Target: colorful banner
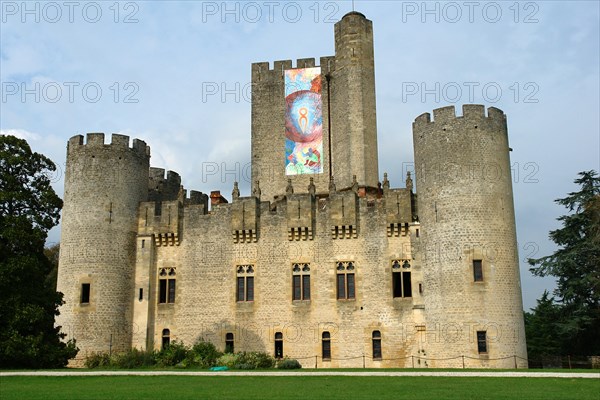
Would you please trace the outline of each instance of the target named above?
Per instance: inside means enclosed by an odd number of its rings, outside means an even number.
[[[313,68],[285,70],[285,99],[286,103],[285,126],[286,143],[285,148],[285,165],[286,175],[314,174],[323,172],[323,136],[321,89],[321,67]]]

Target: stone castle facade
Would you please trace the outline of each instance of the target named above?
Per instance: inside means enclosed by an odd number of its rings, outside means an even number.
[[[65,294],[57,323],[70,338],[76,338],[81,358],[93,352],[123,351],[131,348],[158,349],[175,340],[190,344],[202,338],[227,351],[262,351],[298,359],[306,367],[527,367],[506,119],[502,110],[466,104],[458,117],[451,106],[418,116],[413,124],[417,196],[410,173],[403,188],[391,188],[386,173],[380,183],[377,149],[372,22],[357,12],[351,12],[335,25],[335,56],[320,58],[320,112],[323,133],[317,157],[320,174],[289,174],[284,167],[286,92],[284,77],[288,71],[315,67],[315,59],[276,61],[271,69],[268,62],[252,64],[252,194],[242,197],[235,183],[230,202],[218,192],[183,191],[178,173],[150,167],[150,149],[143,141],[114,134],[109,145],[101,133],[74,136],[68,143],[58,289]],[[298,120],[306,127],[305,110]]]

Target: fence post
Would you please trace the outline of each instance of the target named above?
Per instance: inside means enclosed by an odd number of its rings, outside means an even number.
[[[110,336],[109,347],[109,356],[112,356],[112,348],[113,336],[111,332]]]
[[[462,368],[465,369],[465,357],[466,356],[462,355]]]
[[[365,356],[363,353],[362,357],[363,361],[363,369],[366,368],[365,360]]]
[[[412,365],[413,370],[415,368],[414,363],[414,355],[411,355]]]
[[[319,356],[315,355],[315,369],[318,369],[318,357]]]
[[[517,356],[516,355],[512,356],[514,357],[514,361],[515,369],[518,369],[517,358]]]

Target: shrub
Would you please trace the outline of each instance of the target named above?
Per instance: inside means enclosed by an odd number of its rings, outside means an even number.
[[[184,366],[189,367],[195,366],[202,368],[208,368],[217,365],[217,360],[224,354],[217,350],[213,343],[204,341],[201,337],[192,347],[184,361]]]
[[[302,368],[301,364],[295,359],[284,358],[277,363],[277,368],[280,369],[298,369]]]
[[[235,368],[236,365],[240,363],[238,361],[239,357],[239,353],[226,353],[219,357],[216,362],[218,366],[226,366],[231,369]]]
[[[251,366],[255,369],[266,369],[274,367],[275,363],[275,359],[267,353],[261,352],[242,352],[237,354],[239,355],[238,364],[247,364]]]
[[[108,353],[93,353],[86,357],[84,364],[86,368],[94,369],[95,368],[108,367],[111,363],[111,359]]]
[[[175,366],[181,363],[187,357],[189,350],[184,344],[176,341],[172,341],[167,347],[156,353],[155,357],[156,363],[159,367]]]
[[[146,366],[151,366],[155,364],[154,351],[144,351],[134,348],[130,350],[123,353],[118,354],[113,357],[111,364],[119,368],[128,369],[136,368]]]

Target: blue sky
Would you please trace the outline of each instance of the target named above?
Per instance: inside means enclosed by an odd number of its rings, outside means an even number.
[[[203,191],[220,190],[229,198],[236,175],[243,195],[249,193],[248,165],[250,160],[250,63],[334,55],[333,23],[353,8],[350,1],[243,2],[157,1],[39,2],[1,1],[0,78],[2,85],[0,128],[3,134],[13,134],[27,139],[35,151],[48,155],[60,166],[53,183],[58,194],[63,194],[62,174],[68,137],[89,132],[122,133],[145,140],[152,148],[151,165],[180,172],[185,188]],[[380,174],[387,171],[393,188],[403,186],[404,173],[413,167],[411,123],[418,115],[443,106],[474,103],[501,108],[508,116],[511,156],[524,302],[526,308],[532,307],[544,289],[553,287],[553,280],[532,277],[523,259],[550,254],[555,248],[547,237],[565,210],[552,201],[576,189],[573,181],[580,170],[600,169],[599,84],[599,3],[595,1],[475,2],[447,2],[355,1],[355,8],[374,22],[378,138]],[[60,241],[60,227],[51,230],[49,242]],[[225,170],[238,172],[222,176]]]

